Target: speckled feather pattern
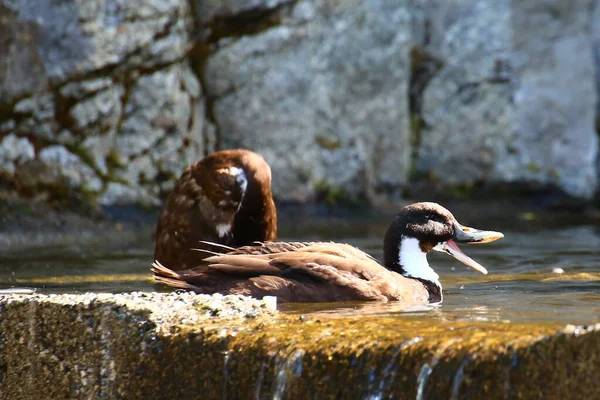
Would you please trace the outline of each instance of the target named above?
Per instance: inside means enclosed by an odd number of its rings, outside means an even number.
[[[174,270],[188,269],[200,263],[206,254],[191,250],[200,246],[199,241],[208,241],[237,247],[250,244],[254,241],[275,240],[277,230],[277,218],[271,192],[271,177],[269,165],[258,154],[245,150],[224,150],[210,155],[190,166],[181,176],[167,200],[158,222],[156,236],[155,259]]]

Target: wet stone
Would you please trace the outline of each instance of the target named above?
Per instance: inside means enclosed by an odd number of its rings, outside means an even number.
[[[600,324],[583,326],[456,321],[376,316],[340,316],[309,314],[301,318],[272,311],[266,302],[240,296],[196,295],[189,293],[154,293],[136,292],[123,294],[41,295],[0,295],[0,363],[3,367],[0,392],[10,399],[73,398],[184,398],[195,399],[218,398],[297,399],[306,398],[339,399],[425,398],[429,399],[580,398],[599,398],[597,379],[600,368]]]

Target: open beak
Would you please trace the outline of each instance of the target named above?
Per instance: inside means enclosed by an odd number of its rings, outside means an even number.
[[[487,270],[481,265],[462,252],[456,243],[467,243],[471,244],[480,243],[486,243],[494,241],[504,237],[504,235],[499,232],[478,230],[473,228],[465,227],[456,222],[455,225],[455,235],[453,239],[440,243],[433,248],[433,250],[445,252],[470,267],[483,274],[487,274]]]

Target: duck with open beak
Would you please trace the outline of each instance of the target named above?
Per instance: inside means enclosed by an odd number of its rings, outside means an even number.
[[[384,259],[382,264],[366,253],[348,244],[328,242],[264,242],[238,248],[226,248],[224,253],[210,253],[199,266],[181,271],[173,271],[158,262],[153,263],[153,270],[158,281],[174,287],[202,293],[240,294],[258,297],[277,296],[279,302],[321,302],[365,300],[372,301],[396,301],[407,307],[430,303],[440,303],[443,299],[441,283],[437,274],[429,265],[426,255],[432,250],[444,251],[469,266],[485,274],[485,268],[467,256],[458,248],[457,243],[485,243],[502,238],[502,233],[478,230],[460,225],[450,211],[436,203],[413,203],[402,208],[391,223],[385,235],[383,246]]]

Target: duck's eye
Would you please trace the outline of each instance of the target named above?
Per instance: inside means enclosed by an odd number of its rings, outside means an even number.
[[[434,219],[434,215],[432,214],[427,214],[426,213],[425,218],[429,220]]]

